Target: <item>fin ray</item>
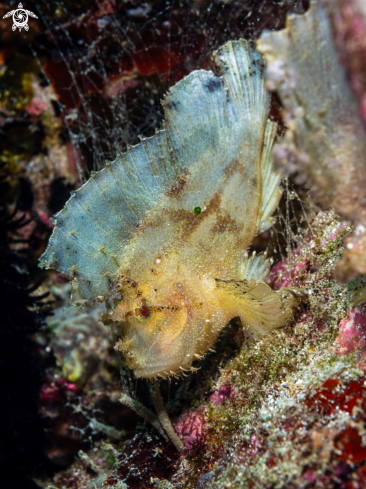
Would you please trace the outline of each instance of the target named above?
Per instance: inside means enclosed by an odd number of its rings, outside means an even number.
[[[277,124],[276,124],[268,120],[266,127],[261,159],[262,179],[262,198],[259,216],[259,233],[263,232],[271,226],[273,221],[272,215],[278,204],[282,194],[280,187],[280,182],[281,178],[279,174],[275,173],[273,169],[273,165],[272,154],[277,132]]]
[[[241,280],[250,280],[254,279],[258,281],[264,281],[264,280],[268,273],[272,263],[270,259],[266,259],[266,254],[257,255],[254,251],[251,256],[246,255],[241,265],[239,270],[238,277]]]
[[[216,285],[226,296],[226,300],[235,304],[236,313],[241,319],[243,323],[255,336],[259,336],[267,334],[272,330],[283,326],[292,319],[294,312],[294,308],[297,303],[297,299],[291,289],[284,288],[278,291],[273,291],[270,286],[262,282],[244,280],[240,281],[230,280],[217,280]]]
[[[236,158],[244,141],[248,148],[248,152],[255,162],[268,112],[269,96],[264,87],[262,58],[244,40],[228,42],[212,55],[218,76],[209,71],[199,70],[191,73],[170,89],[163,102],[165,117],[164,128],[151,138],[143,138],[140,144],[129,149],[83,185],[67,203],[64,209],[56,215],[56,224],[47,249],[40,259],[40,266],[60,270],[74,280],[72,298],[74,302],[92,301],[98,296],[108,296],[117,280],[122,265],[126,267],[131,259],[129,244],[139,231],[149,213],[169,203],[167,192],[183,174],[190,173],[192,181],[198,173],[201,179],[220,172]],[[164,226],[162,217],[161,243],[173,235]],[[201,187],[199,198],[204,202],[213,188]],[[77,233],[77,242],[72,235],[75,229]],[[82,253],[81,243],[87,245]],[[94,279],[99,272],[100,280]],[[96,259],[98,264],[91,264]]]

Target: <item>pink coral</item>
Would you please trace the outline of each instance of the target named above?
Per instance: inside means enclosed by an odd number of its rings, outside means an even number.
[[[176,432],[184,437],[184,443],[187,450],[190,450],[194,448],[198,448],[204,445],[206,441],[206,430],[208,423],[208,419],[205,414],[207,410],[196,410],[192,409],[184,412],[173,423]],[[221,405],[225,399],[231,399],[235,396],[235,391],[230,383],[225,383],[219,387],[219,389],[212,394],[209,399],[212,404]]]
[[[320,222],[326,215],[320,211],[316,217],[319,221],[318,225],[322,227],[315,235],[309,232],[305,236],[306,247],[302,249],[299,247],[292,252],[289,257],[282,260],[273,267],[270,272],[268,281],[272,286],[276,290],[293,285],[300,285],[304,276],[306,270],[310,271],[310,259],[309,250],[314,257],[318,255],[333,251],[333,249],[338,247],[340,243],[333,243],[337,240],[340,239],[346,234],[348,229],[344,223],[330,222],[326,222],[321,226]]]
[[[235,390],[233,388],[231,384],[227,383],[220,386],[219,389],[210,396],[210,402],[214,404],[219,405],[223,403],[225,399],[229,398],[229,400],[233,398],[235,394]]]
[[[339,235],[340,231],[346,227],[345,224],[342,223],[332,232],[324,239],[322,240],[321,245],[321,246],[325,246],[329,241],[333,241],[337,239]]]
[[[298,247],[291,255],[291,262],[296,259],[299,261],[296,263],[289,263],[289,260],[287,258],[281,261],[274,266],[270,272],[269,279],[270,283],[272,284],[273,288],[277,290],[282,288],[287,287],[293,284],[293,279],[297,277],[301,270],[305,269],[308,265],[307,260],[303,259],[304,260],[299,259],[300,255],[300,250]]]
[[[260,447],[260,441],[258,436],[256,435],[252,435],[250,439],[250,443],[249,447],[251,450],[252,455],[253,455],[257,454]]]
[[[339,346],[337,352],[342,355],[359,350],[363,351],[363,354],[366,358],[366,311],[364,307],[357,307],[347,312],[347,317],[342,320],[340,324],[340,331],[336,341]]]
[[[317,473],[313,470],[307,470],[304,474],[304,478],[307,482],[314,483],[317,477]]]
[[[205,415],[205,411],[190,410],[182,413],[182,415],[173,423],[174,425],[175,431],[179,434],[183,435],[186,449],[190,450],[193,448],[197,448],[205,443],[205,429],[208,423],[208,419]]]
[[[50,220],[49,216],[43,211],[41,210],[39,210],[37,211],[39,220],[47,227],[51,229],[53,229],[54,225]]]
[[[51,402],[63,399],[63,395],[67,392],[74,393],[80,393],[80,388],[76,385],[68,381],[59,375],[58,377],[54,378],[48,378],[46,382],[42,386],[39,394],[41,402]]]

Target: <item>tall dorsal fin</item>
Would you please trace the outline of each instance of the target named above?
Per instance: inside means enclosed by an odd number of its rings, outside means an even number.
[[[243,142],[250,145],[253,134],[253,125],[257,125],[263,132],[267,120],[269,97],[264,87],[262,58],[243,40],[227,43],[214,54],[215,72],[200,70],[193,72],[170,89],[163,102],[165,118],[163,129],[151,138],[144,139],[99,172],[73,194],[63,210],[56,215],[56,225],[47,248],[40,261],[42,267],[55,269],[74,279],[72,298],[73,303],[91,302],[99,296],[106,297],[118,289],[118,275],[131,258],[127,249],[133,237],[142,229],[147,216],[159,205],[163,205],[167,198],[167,193],[182,175],[189,173],[191,179],[200,172],[214,171],[234,160]]]

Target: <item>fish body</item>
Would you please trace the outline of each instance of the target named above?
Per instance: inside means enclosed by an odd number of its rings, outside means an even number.
[[[239,317],[254,333],[261,334],[282,325],[291,317],[293,301],[290,294],[274,292],[262,281],[269,266],[261,257],[248,260],[247,251],[256,233],[271,226],[271,216],[280,199],[279,176],[273,172],[271,155],[277,126],[268,120],[269,96],[264,86],[262,58],[244,40],[224,44],[213,56],[214,71],[197,70],[173,86],[163,101],[165,120],[162,130],[153,137],[144,139],[95,175],[71,197],[64,210],[56,215],[56,226],[47,249],[41,259],[42,266],[59,270],[73,279],[72,301],[80,305],[105,300],[108,312],[101,319],[119,332],[121,338],[117,345],[136,377],[156,378],[179,374],[191,368],[193,363],[211,348],[222,330],[233,317]]]

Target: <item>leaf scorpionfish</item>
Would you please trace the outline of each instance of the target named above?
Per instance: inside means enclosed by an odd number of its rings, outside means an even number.
[[[55,217],[55,227],[48,246],[40,261],[42,267],[56,269],[72,279],[72,303],[80,306],[104,301],[107,309],[101,320],[120,332],[117,347],[123,354],[127,365],[137,378],[164,378],[184,373],[214,345],[220,333],[232,318],[239,317],[246,328],[256,335],[261,335],[283,325],[292,317],[295,299],[290,290],[273,291],[264,281],[270,263],[262,256],[248,256],[247,250],[255,236],[271,226],[273,213],[281,197],[280,178],[272,169],[272,148],[276,139],[277,125],[268,119],[270,97],[264,86],[262,57],[245,40],[227,42],[213,56],[213,71],[199,70],[192,72],[169,90],[163,102],[165,121],[162,129],[150,138],[141,138],[141,142],[91,177],[80,189],[74,192],[64,208]]]

